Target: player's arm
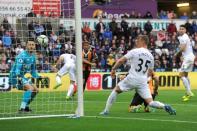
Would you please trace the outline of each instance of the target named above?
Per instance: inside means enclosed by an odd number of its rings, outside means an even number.
[[[182,52],[184,52],[186,48],[186,44],[180,44],[179,49],[179,51],[174,55],[177,57],[181,56]]]
[[[186,50],[186,43],[181,43],[179,46],[180,51],[183,52]]]
[[[150,78],[151,76],[154,81],[154,93],[157,94],[158,94],[159,78],[159,77],[155,75],[155,73],[153,69],[152,68],[148,70],[148,75]]]
[[[117,69],[123,64],[127,61],[127,58],[124,56],[120,58],[115,64],[112,68],[112,70],[116,70]]]
[[[31,74],[33,78],[40,78],[41,76],[40,77],[36,69],[36,58],[34,56],[34,61],[31,66]]]
[[[83,63],[93,66],[97,65],[96,64],[89,61],[83,58]]]
[[[186,41],[184,41],[180,40],[179,50],[175,55],[175,57],[180,57],[183,51],[184,52],[186,49]]]
[[[61,55],[54,66],[56,68],[62,63],[64,59],[62,55]]]
[[[159,77],[157,76],[153,76],[154,84],[154,93],[158,94],[159,81]]]
[[[93,61],[98,61],[98,56],[94,50],[93,51]]]
[[[127,58],[124,56],[120,58],[115,64],[112,68],[111,73],[112,78],[116,77],[115,76],[116,70],[117,69],[123,64],[127,61]]]
[[[16,67],[15,70],[16,76],[19,76],[21,72],[24,61],[23,56],[22,55],[18,55],[16,58],[15,63]]]

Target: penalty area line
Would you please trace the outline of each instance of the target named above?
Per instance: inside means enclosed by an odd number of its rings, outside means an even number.
[[[117,117],[103,116],[82,116],[85,118],[95,118],[106,119],[110,119],[125,120],[131,120],[146,121],[150,121],[163,122],[167,122],[182,123],[193,124],[197,124],[197,121],[188,121],[176,120],[172,120],[164,119],[166,120],[162,119],[155,119],[141,118],[131,118],[121,117]]]

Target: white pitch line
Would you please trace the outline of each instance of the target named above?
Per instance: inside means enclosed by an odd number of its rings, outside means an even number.
[[[168,104],[172,105],[185,106],[197,106],[197,105],[193,104],[186,104],[188,103],[183,104],[169,103]],[[85,101],[83,102],[92,103],[90,102],[99,103],[105,103],[107,101]],[[119,102],[114,102],[117,103],[123,104],[126,103],[131,103],[128,101],[129,102],[121,101]]]
[[[197,105],[197,104],[189,104],[187,103],[183,104],[169,103],[167,104],[178,106],[191,106],[196,107]],[[65,104],[67,103],[70,104],[78,102],[76,101],[50,101],[52,102],[65,103]],[[106,101],[84,101],[84,103],[106,103]],[[121,102],[116,102],[114,103],[123,104],[128,104],[131,102],[127,101],[129,102],[124,101],[126,102],[122,101],[119,101]]]
[[[103,116],[84,116],[82,117],[89,118],[96,118],[107,119],[111,119],[126,120],[132,120],[147,121],[154,121],[159,122],[157,121],[163,122],[167,122],[182,123],[193,124],[197,124],[197,121],[189,121],[175,120],[169,120],[155,119],[140,118],[133,118],[119,117],[112,117],[108,116],[104,117],[105,116],[101,117]]]

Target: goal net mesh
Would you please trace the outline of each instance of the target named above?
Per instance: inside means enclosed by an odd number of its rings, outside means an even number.
[[[58,89],[54,89],[56,82],[56,71],[53,67],[61,54],[70,49],[75,49],[75,31],[73,27],[74,25],[73,19],[75,14],[74,9],[74,0],[9,0],[5,1],[0,0],[0,26],[1,24],[0,33],[0,94],[0,119],[32,116],[62,115],[67,114],[74,114],[77,104],[77,96],[75,95],[71,100],[67,101],[66,97],[70,82],[69,77],[67,74],[61,78],[62,84]],[[9,74],[12,67],[15,61],[16,56],[26,49],[26,43],[30,39],[36,41],[36,58],[37,56],[36,65],[36,69],[42,78],[37,79],[31,78],[33,77],[27,73],[25,77],[30,81],[38,88],[39,92],[35,98],[30,104],[29,106],[32,110],[32,112],[20,113],[19,111],[23,97],[24,92],[23,90],[19,90],[15,87],[11,87],[9,84]],[[48,43],[44,45],[45,44],[38,44],[37,39],[39,35],[44,35],[48,37]]]

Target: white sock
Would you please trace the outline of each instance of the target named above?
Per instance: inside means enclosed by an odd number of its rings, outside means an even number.
[[[109,110],[114,102],[115,102],[116,98],[118,93],[114,90],[113,90],[109,96],[107,101],[106,106],[104,111],[107,112],[109,112]]]
[[[149,103],[149,106],[155,108],[160,109],[164,109],[164,106],[166,106],[162,103],[158,101],[153,101]]]
[[[70,84],[67,94],[68,97],[71,97],[73,95],[74,89],[74,85],[72,84]]]
[[[25,109],[25,108],[27,104],[26,102],[21,102],[21,106],[20,107],[21,109]]]
[[[188,80],[189,84],[190,87],[190,81],[188,77],[185,78]]]
[[[185,77],[181,77],[181,78],[188,94],[189,93],[191,92],[190,86],[190,83],[188,79]]]
[[[56,78],[56,82],[57,84],[61,84],[61,80],[60,76],[57,75]]]

